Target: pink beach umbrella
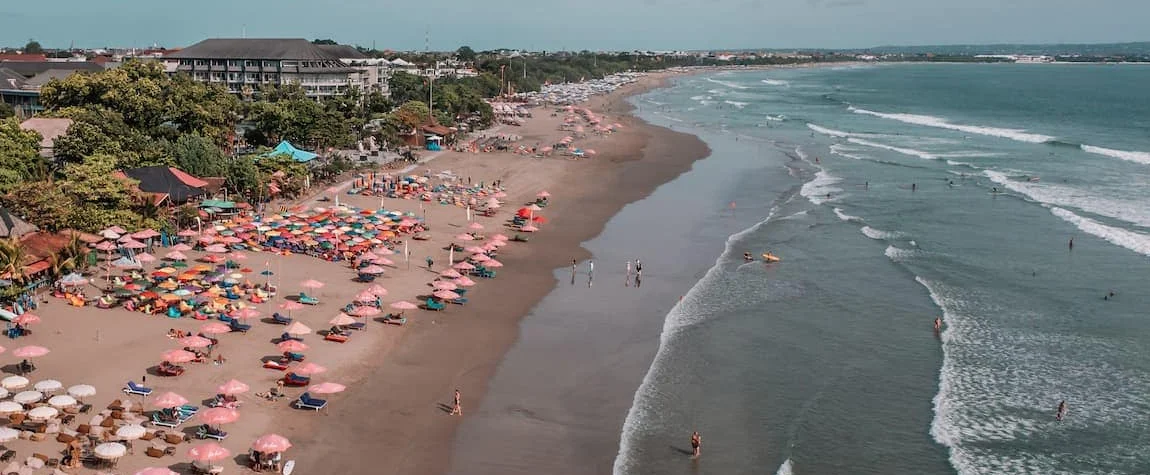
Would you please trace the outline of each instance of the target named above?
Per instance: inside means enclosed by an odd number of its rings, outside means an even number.
[[[183,243],[178,243],[170,248],[174,251],[183,252],[190,251],[194,248],[193,247],[187,244]]]
[[[540,198],[547,198],[551,196],[550,192],[543,190],[545,191],[540,191],[536,196]]]
[[[295,340],[286,340],[281,342],[276,345],[279,350],[283,352],[302,352],[308,350],[309,346],[302,342]]]
[[[362,261],[373,261],[379,258],[380,256],[374,253],[369,251],[369,252],[363,254],[358,258]]]
[[[248,255],[241,252],[233,252],[228,255],[233,259],[238,260],[244,260],[248,259]]]
[[[247,392],[250,388],[250,386],[242,382],[235,379],[232,379],[217,387],[217,393],[228,395],[233,395]]]
[[[488,208],[497,209],[501,207],[501,203],[495,198],[491,198],[486,201],[486,205]]]
[[[355,301],[361,303],[368,303],[375,302],[378,296],[376,295],[368,289],[363,291],[356,295]]]
[[[398,301],[391,304],[390,303],[390,307],[395,309],[402,310],[412,310],[418,308],[418,306],[410,302],[404,301]]]
[[[469,263],[465,262],[460,262],[455,264],[453,267],[458,270],[473,270],[475,267]]]
[[[227,253],[228,251],[224,245],[220,244],[216,244],[208,246],[203,250],[210,253]]]
[[[280,453],[285,451],[293,446],[288,439],[278,434],[268,434],[260,437],[255,440],[251,447],[255,451],[263,453]]]
[[[445,278],[457,278],[462,275],[457,271],[453,269],[449,269],[440,273],[439,276]]]
[[[487,256],[486,254],[480,253],[476,253],[471,256],[471,259],[477,262],[485,262],[491,260],[491,257]]]
[[[476,283],[471,279],[465,276],[463,276],[458,278],[453,281],[456,285],[466,287],[474,286]]]
[[[374,262],[379,265],[384,265],[393,266],[395,265],[394,261],[391,260],[385,257],[380,257]]]
[[[484,262],[483,264],[485,267],[492,268],[498,268],[503,267],[502,263],[496,260],[492,259],[489,260]]]
[[[335,317],[329,321],[329,324],[338,326],[349,325],[356,323],[356,320],[350,316],[341,312]],[[362,308],[370,308],[375,309],[372,307],[359,307]]]
[[[297,310],[304,308],[304,304],[298,302],[292,301],[286,301],[278,306],[280,308],[288,311]]]
[[[212,341],[206,338],[196,335],[194,335],[178,339],[179,344],[185,347],[198,348],[204,348],[211,345]]]
[[[118,245],[112,241],[104,241],[97,244],[94,248],[100,251],[107,252],[113,251],[117,249]]]
[[[502,191],[498,191],[493,195],[492,196],[499,199],[505,198],[509,195]]]
[[[229,333],[231,330],[229,326],[225,324],[218,322],[210,322],[203,324],[200,328],[200,332],[207,334],[216,334]]]
[[[457,285],[449,281],[437,281],[432,284],[434,289],[439,290],[446,290],[451,291],[456,289]]]
[[[134,472],[134,475],[179,475],[178,473],[171,470],[165,467],[147,467]]]
[[[470,246],[465,249],[466,252],[473,253],[485,253],[487,250],[482,247],[478,246]]]
[[[379,297],[386,296],[388,293],[387,289],[378,284],[374,284],[366,290],[374,295]]]
[[[484,227],[481,223],[477,222],[472,222],[472,223],[468,225],[468,229],[475,230],[480,230],[484,229]]]
[[[148,253],[140,253],[136,255],[136,260],[142,263],[149,263],[154,262],[158,259],[152,255]]]
[[[110,232],[119,234],[123,234],[127,232],[125,229],[117,225],[113,225],[101,231],[102,232]]]
[[[304,335],[313,333],[313,330],[299,321],[296,321],[286,327],[285,332],[292,335]]]
[[[160,233],[152,229],[147,229],[134,233],[131,236],[136,239],[148,239],[160,236]]]
[[[155,407],[168,409],[181,406],[188,403],[187,399],[173,392],[165,392],[152,401],[152,403]]]
[[[378,308],[371,306],[360,306],[353,310],[352,314],[359,317],[367,317],[377,315],[382,312]]]
[[[501,241],[505,241],[509,240],[509,237],[503,234],[496,234],[492,236],[489,239]]]
[[[535,232],[539,230],[539,228],[533,225],[529,224],[520,228],[521,231],[526,232]]]
[[[121,243],[122,247],[130,249],[143,249],[147,247],[147,245],[141,242],[137,241],[133,239],[128,240],[128,241]]]
[[[294,372],[301,375],[313,375],[322,373],[327,371],[327,368],[317,364],[308,362],[300,365],[295,368]]]
[[[196,355],[188,351],[180,349],[165,351],[161,356],[162,361],[173,363],[184,363],[192,361],[196,359]]]
[[[210,442],[192,447],[188,450],[188,455],[192,460],[204,462],[210,462],[225,459],[231,456],[231,452],[227,449],[214,442]]]
[[[371,265],[358,270],[359,273],[370,274],[379,274],[383,273],[386,269],[378,265]]]
[[[325,285],[324,283],[313,279],[309,279],[300,283],[300,287],[311,289],[318,289],[324,287]]]
[[[187,260],[187,256],[183,252],[177,251],[173,251],[166,254],[165,258],[176,261],[182,261]]]
[[[204,410],[198,414],[199,419],[205,424],[214,425],[227,424],[235,422],[239,417],[239,412],[234,409],[223,407],[215,407]]]
[[[460,295],[454,292],[447,290],[440,290],[433,293],[434,296],[438,298],[448,300],[452,300],[457,299],[461,297]]]
[[[375,253],[380,256],[383,256],[394,255],[396,251],[392,251],[392,250],[385,247],[380,247],[373,251]]]
[[[247,319],[256,317],[260,316],[260,312],[252,308],[248,307],[249,308],[244,308],[237,311],[233,313],[233,317],[241,319]]]
[[[31,313],[27,313],[20,315],[13,320],[13,323],[19,324],[25,326],[33,324],[37,324],[41,322],[41,318],[38,316]]]
[[[342,392],[347,389],[345,385],[329,382],[319,383],[308,388],[308,392],[319,394],[332,394]]]
[[[44,356],[50,352],[47,348],[40,346],[30,345],[28,346],[24,346],[16,349],[12,352],[13,356],[20,358],[32,358]]]
[[[475,239],[471,234],[463,233],[465,234],[460,234],[455,236],[455,239],[465,241],[471,241]]]

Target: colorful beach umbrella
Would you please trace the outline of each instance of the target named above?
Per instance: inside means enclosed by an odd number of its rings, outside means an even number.
[[[263,453],[280,453],[285,451],[293,446],[288,439],[278,434],[266,434],[256,439],[251,446],[252,450]]]
[[[161,356],[161,360],[170,363],[183,363],[190,362],[196,359],[196,355],[188,351],[179,349],[165,351]]]
[[[346,390],[346,386],[337,383],[327,382],[318,384],[308,387],[308,392],[319,394],[332,394],[342,392]]]
[[[302,342],[295,340],[287,340],[276,343],[277,349],[283,352],[302,352],[308,350],[309,346]]]
[[[152,405],[156,407],[168,409],[181,406],[188,403],[187,399],[173,392],[165,392],[157,397],[152,401]]]
[[[235,409],[224,407],[213,407],[205,410],[197,414],[198,419],[206,424],[213,425],[227,424],[235,422],[240,416],[239,412]]]
[[[327,368],[317,364],[309,362],[300,365],[295,368],[294,372],[298,374],[308,376],[322,373],[327,371]]]
[[[188,451],[188,455],[192,460],[204,462],[210,462],[225,459],[231,456],[231,452],[227,449],[214,442],[207,443],[191,447]]]

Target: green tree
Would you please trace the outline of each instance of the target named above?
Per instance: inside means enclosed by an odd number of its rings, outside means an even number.
[[[4,119],[15,116],[15,112],[14,108],[5,103],[0,102],[0,119]]]
[[[409,130],[416,128],[428,122],[429,111],[426,103],[418,101],[409,101],[402,105],[392,113],[399,122],[401,124]]]
[[[118,168],[128,168],[150,165],[171,165],[161,143],[126,123],[118,112],[105,108],[85,108],[71,107],[55,111],[53,115],[70,118],[74,121],[65,134],[54,141],[54,153],[58,159],[66,162],[79,163],[87,156],[95,154],[103,154],[117,157]]]
[[[8,237],[10,238],[0,239],[0,275],[6,275],[7,279],[17,284],[23,284],[26,278],[24,270],[26,252],[18,237]],[[18,285],[14,287],[19,287],[22,285]]]
[[[46,163],[39,154],[39,148],[41,137],[36,131],[24,131],[17,120],[13,118],[0,119],[0,193],[6,193],[18,184],[25,181],[43,179],[46,174]]]
[[[265,181],[255,162],[255,158],[247,155],[228,162],[225,185],[229,190],[246,197],[251,201],[256,201],[262,196],[266,196]]]
[[[43,54],[43,49],[41,44],[33,39],[30,39],[27,44],[23,48],[23,52],[26,54]]]
[[[400,71],[395,73],[389,80],[388,83],[391,99],[396,103],[401,104],[411,101],[420,101],[426,99],[428,95],[427,87],[425,83],[425,79],[419,76]]]
[[[311,42],[316,45],[338,45],[339,43],[331,39],[316,39]]]
[[[27,181],[19,184],[8,193],[0,198],[4,206],[18,215],[26,217],[27,221],[46,231],[54,232],[68,227],[72,208],[72,201],[55,183],[44,181]]]
[[[469,62],[474,61],[476,57],[475,51],[470,47],[465,45],[460,47],[456,52],[456,56],[462,61]]]
[[[167,142],[165,148],[166,152],[172,159],[177,167],[193,175],[203,177],[215,177],[224,176],[227,172],[229,158],[225,156],[219,147],[211,141],[198,135],[182,135],[174,142]]]

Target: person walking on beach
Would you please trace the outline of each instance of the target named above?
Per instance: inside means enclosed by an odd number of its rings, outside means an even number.
[[[640,277],[641,277],[642,269],[642,265],[640,260],[636,259],[635,261],[636,275]]]
[[[693,458],[697,458],[700,456],[701,448],[701,438],[700,434],[696,431],[694,431],[691,437],[692,455]]]
[[[428,270],[432,270],[433,268],[434,261],[432,257],[428,256],[427,258],[426,256],[426,262]]]
[[[1066,415],[1068,410],[1066,401],[1062,400],[1058,406],[1056,414],[1056,421],[1062,421]]]
[[[454,400],[452,410],[449,415],[462,415],[461,400],[461,396],[460,392],[457,388],[454,392]]]
[[[572,274],[574,275],[576,272],[577,267],[577,263],[576,259],[572,259],[571,266]]]
[[[941,330],[942,322],[941,318],[937,317],[934,321],[934,330],[936,334]]]
[[[589,267],[589,275],[593,275],[594,268],[594,264],[593,259],[588,261]]]

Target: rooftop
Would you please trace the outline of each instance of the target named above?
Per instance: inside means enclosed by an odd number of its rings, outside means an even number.
[[[39,74],[52,70],[99,72],[105,69],[102,65],[90,62],[82,61],[0,61],[0,68],[8,69],[26,78],[30,78]]]
[[[10,213],[7,209],[0,207],[0,238],[19,237],[37,230],[36,226],[29,223]]]
[[[33,130],[39,133],[42,138],[40,145],[42,150],[53,148],[55,138],[65,134],[73,122],[73,119],[59,118],[31,118],[21,123],[20,127],[25,130]]]
[[[347,45],[316,45],[321,49],[342,59],[366,59],[367,57],[354,47]]]
[[[305,39],[279,39],[217,38],[205,40],[166,56],[167,58],[182,59],[256,59],[279,60],[339,61],[339,55],[318,46]]]

